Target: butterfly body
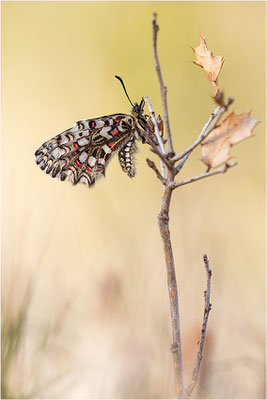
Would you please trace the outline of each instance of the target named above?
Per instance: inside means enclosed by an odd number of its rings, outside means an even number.
[[[72,127],[44,143],[35,153],[37,163],[41,169],[51,176],[60,178],[63,181],[67,179],[73,184],[82,183],[88,186],[93,186],[96,180],[105,174],[105,169],[112,156],[118,151],[119,160],[122,170],[127,173],[129,177],[135,176],[134,155],[137,150],[135,143],[136,139],[141,140],[145,143],[144,133],[152,130],[146,118],[143,114],[144,102],[143,99],[139,105],[134,103],[131,114],[114,114],[92,119],[78,121]]]

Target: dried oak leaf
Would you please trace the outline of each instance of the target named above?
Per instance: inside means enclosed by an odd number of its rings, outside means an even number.
[[[224,62],[224,57],[218,56],[214,56],[212,52],[208,50],[205,38],[201,32],[200,34],[200,44],[197,48],[192,48],[195,56],[195,60],[193,62],[203,68],[207,77],[215,89],[216,90],[215,97],[219,90],[217,79],[221,69]]]
[[[252,136],[253,136],[252,131],[255,126],[258,122],[250,117],[250,112],[237,115],[232,112],[226,117],[218,127],[212,130],[207,139],[202,145],[202,156],[201,160],[210,168],[215,168],[227,162],[231,156],[229,153],[230,147]]]

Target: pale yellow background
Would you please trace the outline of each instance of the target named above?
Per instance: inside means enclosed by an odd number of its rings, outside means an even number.
[[[180,152],[194,140],[214,108],[211,97],[213,90],[201,69],[193,64],[192,46],[197,46],[199,28],[203,33],[212,52],[226,57],[219,81],[226,94],[235,98],[234,109],[236,113],[252,110],[252,117],[262,122],[253,130],[256,136],[230,150],[238,161],[238,166],[221,175],[183,187],[175,192],[171,209],[171,226],[180,295],[182,339],[186,383],[191,375],[203,313],[205,278],[202,254],[207,251],[213,272],[212,289],[212,308],[208,328],[208,351],[204,357],[202,372],[195,396],[210,398],[264,398],[264,72],[264,2],[2,2],[2,215],[3,357],[3,381],[6,397],[48,398],[173,398],[173,374],[170,350],[171,336],[165,266],[157,224],[157,215],[160,208],[162,189],[152,170],[147,167],[145,160],[148,155],[156,160],[145,145],[139,144],[138,176],[132,181],[121,170],[116,156],[112,161],[105,178],[92,189],[79,185],[75,187],[47,176],[35,165],[34,152],[44,141],[70,127],[77,120],[115,113],[127,113],[130,106],[114,74],[122,76],[132,99],[139,102],[143,95],[148,95],[157,113],[162,113],[159,88],[152,55],[152,12],[157,11],[160,28],[158,46],[164,79],[167,86],[171,127],[176,151]],[[180,176],[184,178],[206,171],[197,149]]]

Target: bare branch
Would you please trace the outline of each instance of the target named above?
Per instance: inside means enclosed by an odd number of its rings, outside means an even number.
[[[193,372],[191,381],[185,391],[185,395],[189,398],[197,382],[201,362],[202,358],[202,354],[205,340],[207,326],[209,314],[211,309],[210,296],[210,291],[212,271],[209,267],[209,262],[208,257],[204,253],[203,258],[205,265],[206,272],[207,278],[207,288],[205,292],[204,290],[205,306],[203,320],[201,331],[200,339],[198,343],[198,350],[196,362]]]
[[[184,165],[188,158],[192,152],[193,151],[191,151],[187,153],[180,162],[174,169],[175,175],[177,175],[180,171]]]
[[[178,300],[178,292],[175,267],[169,228],[169,211],[171,198],[173,190],[167,184],[164,188],[161,211],[158,217],[158,222],[163,244],[167,274],[169,296],[171,316],[173,342],[171,348],[173,361],[176,396],[181,397],[184,391],[183,371],[181,345],[180,326],[180,320]],[[156,70],[157,72],[160,86],[162,103],[164,118],[164,124],[166,131],[166,136],[168,144],[169,153],[173,154],[174,153],[169,121],[167,102],[167,89],[164,85],[157,52],[157,35],[159,28],[157,24],[157,14],[153,13],[153,47]],[[168,168],[167,182],[172,182],[175,176],[173,163],[167,160],[168,154],[164,158],[160,157]],[[153,168],[153,162],[150,166],[156,173],[158,178],[161,179],[159,172],[156,168]]]
[[[186,150],[179,154],[174,157],[173,157],[172,161],[178,161],[183,158],[189,153],[191,153],[194,149],[196,147],[204,140],[210,131],[210,130],[207,129],[209,128],[212,121],[219,116],[224,112],[224,107],[216,106],[214,112],[210,115],[209,119],[205,125],[197,138],[193,144],[189,146]]]
[[[155,114],[152,105],[149,100],[147,96],[145,96],[144,99],[147,104],[149,110],[157,139],[158,147],[146,131],[143,132],[143,135],[146,140],[146,141],[151,147],[151,151],[158,155],[160,157],[161,161],[161,166],[162,174],[165,179],[166,176],[164,167],[164,163],[166,165],[168,169],[172,168],[172,164],[167,160],[167,156],[168,156],[163,142],[160,134],[156,119],[155,118]]]
[[[225,164],[221,167],[213,171],[203,173],[203,174],[196,176],[190,178],[182,181],[172,182],[169,185],[171,189],[174,189],[181,186],[194,182],[198,180],[203,179],[207,177],[222,173],[225,173],[228,169],[233,167],[237,165],[237,162],[234,162],[230,164],[227,163]]]
[[[166,184],[162,200],[162,206],[160,214],[158,216],[158,224],[163,243],[167,273],[167,277],[169,297],[171,315],[172,335],[173,342],[171,346],[171,350],[172,354],[174,371],[175,387],[176,394],[178,398],[182,398],[184,391],[182,355],[181,346],[180,323],[180,319],[178,299],[178,291],[175,268],[169,225],[169,211],[171,198],[173,190]],[[173,171],[169,171],[170,179],[175,177]]]
[[[172,153],[167,153],[166,155],[162,154],[158,148],[154,145],[150,150],[156,154],[160,156],[160,157],[164,162],[165,164],[168,168],[169,169],[173,170],[173,164],[169,161],[170,155],[170,154],[174,154]]]
[[[155,12],[153,15],[153,51],[154,53],[155,65],[158,76],[160,87],[162,102],[164,118],[164,123],[166,131],[166,136],[167,136],[169,152],[174,152],[172,138],[170,130],[170,126],[169,119],[167,101],[167,88],[164,84],[158,57],[157,46],[157,35],[159,28],[158,24],[157,23],[157,15]]]
[[[167,152],[163,143],[159,130],[155,115],[152,104],[151,103],[149,100],[148,96],[144,96],[144,99],[147,105],[151,118],[154,128],[155,134],[157,138],[161,151],[163,154],[167,154]]]
[[[166,138],[168,142],[168,153],[159,132],[158,126],[153,108],[147,96],[144,98],[148,107],[154,128],[155,136],[151,137],[148,133],[144,133],[144,137],[151,146],[151,151],[158,155],[167,168],[167,178],[165,175],[165,169],[163,168],[161,173],[154,162],[149,159],[146,160],[148,165],[155,173],[158,179],[163,183],[164,187],[161,210],[158,216],[158,224],[163,244],[167,274],[167,278],[171,316],[172,334],[172,342],[171,349],[173,362],[176,394],[177,398],[188,398],[191,394],[196,384],[198,378],[206,332],[208,318],[211,306],[210,302],[210,285],[211,271],[209,268],[208,257],[204,255],[205,266],[207,273],[207,289],[204,294],[205,296],[205,309],[200,339],[198,346],[197,360],[193,372],[191,382],[185,390],[184,384],[182,354],[181,345],[180,320],[178,297],[178,289],[169,223],[169,216],[171,199],[174,188],[217,174],[226,172],[228,168],[235,166],[236,162],[229,164],[227,163],[220,168],[213,171],[207,171],[200,175],[181,181],[174,181],[176,175],[182,168],[192,152],[208,135],[214,128],[222,115],[233,101],[230,97],[225,105],[222,93],[220,97],[214,98],[217,106],[193,144],[180,154],[175,155],[170,128],[167,101],[167,88],[164,84],[158,57],[157,48],[157,36],[159,28],[157,24],[157,14],[153,13],[153,49],[156,69],[159,81],[164,119],[164,124],[166,131]],[[181,162],[175,167],[175,163],[179,161]],[[156,142],[155,137],[157,137],[157,144]]]
[[[165,185],[167,184],[167,181],[165,177],[160,173],[155,164],[153,161],[147,158],[146,160],[149,167],[153,169],[156,174],[158,179],[160,179],[164,186]]]
[[[167,154],[165,147],[160,134],[157,122],[153,108],[151,103],[148,98],[148,96],[144,96],[144,99],[147,105],[150,115],[154,127],[154,131],[158,141],[161,152],[165,155]],[[166,173],[164,163],[162,159],[160,162],[161,168],[161,172],[162,176],[166,181]]]
[[[227,102],[224,106],[217,106],[207,122],[204,126],[202,130],[197,138],[193,144],[189,146],[186,150],[179,154],[174,156],[171,160],[173,162],[179,161],[181,158],[182,160],[175,169],[175,174],[178,174],[182,168],[189,156],[192,152],[209,134],[214,128],[217,124],[220,118],[223,114],[227,110],[229,106],[234,100],[234,99],[230,97]]]
[[[162,175],[166,182],[164,183],[163,184],[163,191],[164,189],[164,185],[165,185],[167,181],[166,178],[166,174],[164,162],[161,160],[160,159],[160,163],[161,171]]]
[[[154,153],[158,155],[162,161],[166,166],[169,169],[173,169],[173,165],[168,161],[168,154],[165,155],[161,153],[161,152],[158,148],[149,137],[147,133],[143,133],[144,136],[147,142],[151,147],[150,150]]]

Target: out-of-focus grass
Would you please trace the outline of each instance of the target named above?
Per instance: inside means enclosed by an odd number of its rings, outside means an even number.
[[[30,303],[30,287],[27,287],[27,289],[19,304],[10,304],[12,301],[12,293],[5,293],[2,303],[2,321],[1,344],[2,348],[1,357],[1,370],[2,374],[1,381],[1,398],[21,398],[23,397],[22,393],[16,391],[12,383],[13,382],[12,375],[14,370],[14,366],[17,361],[18,356],[23,346],[23,341],[25,337],[25,330],[27,319],[29,303]]]
[[[9,304],[3,304],[3,349],[9,349],[9,363],[5,363],[6,357],[3,352],[3,388],[8,398],[160,398],[173,396],[172,362],[169,350],[170,342],[170,326],[165,275],[161,260],[154,258],[152,264],[150,252],[145,247],[139,254],[139,261],[127,259],[135,245],[121,238],[120,258],[128,261],[121,265],[112,264],[112,259],[92,264],[75,278],[76,283],[70,281],[75,277],[66,277],[68,282],[63,291],[64,270],[54,286],[49,288],[41,276],[35,279],[33,294],[28,284],[21,291],[22,277],[12,276],[12,289],[4,293],[4,298],[9,300]],[[233,315],[223,312],[218,296],[222,282],[218,282],[215,275],[212,287],[212,299],[213,305],[199,383],[194,398],[214,398],[214,393],[225,399],[236,393],[236,397],[263,397],[264,381],[264,367],[260,352],[263,347],[255,323],[249,336],[242,325],[247,323],[248,315],[237,302],[233,308]],[[198,278],[202,283],[193,287],[197,293],[192,294],[192,286],[187,284],[181,288],[182,338],[185,377],[187,382],[190,378],[195,359],[204,304],[203,291],[205,287],[203,266],[200,261]],[[16,338],[17,345],[6,347],[11,342],[9,338]],[[150,234],[150,247],[156,235]],[[243,319],[235,316],[243,312]]]

